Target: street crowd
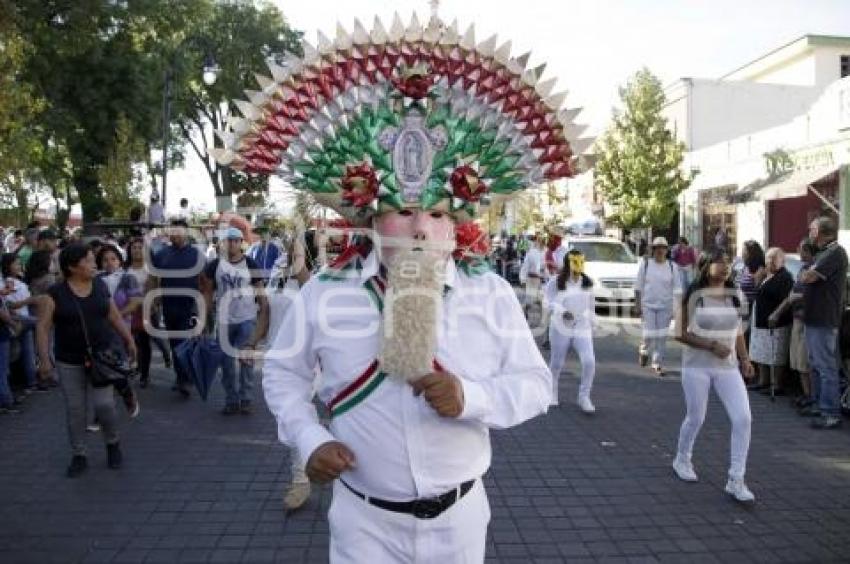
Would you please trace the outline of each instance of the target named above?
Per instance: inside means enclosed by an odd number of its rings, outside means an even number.
[[[267,229],[258,229],[259,241],[249,245],[245,233],[234,225],[219,231],[206,248],[191,238],[186,219],[177,216],[166,228],[146,234],[136,228],[117,238],[108,233],[85,241],[75,234],[60,238],[55,231],[31,225],[26,230],[7,230],[1,264],[3,277],[0,342],[0,414],[17,414],[32,395],[60,387],[64,397],[72,459],[66,473],[77,476],[87,469],[86,431],[102,433],[111,469],[122,465],[114,395],[118,396],[132,418],[142,409],[136,389],[150,386],[151,359],[155,347],[174,372],[172,391],[187,399],[193,395],[193,381],[174,353],[201,323],[219,342],[225,356],[220,375],[225,397],[222,415],[252,414],[255,400],[255,365],[249,352],[270,344],[283,316],[273,304],[276,292],[286,288],[297,292],[320,266],[315,231],[287,244]],[[812,417],[814,428],[827,429],[841,426],[842,359],[850,355],[845,308],[848,257],[837,241],[836,223],[828,217],[815,220],[799,247],[801,266],[795,275],[788,271],[782,249],[763,250],[756,241],[745,242],[741,259],[734,259],[724,245],[716,244],[701,254],[682,237],[672,249],[664,237],[655,238],[639,261],[635,312],[644,327],[637,361],[660,377],[665,375],[664,359],[672,322],[674,338],[684,345],[682,382],[687,413],[681,428],[674,470],[682,480],[697,480],[691,460],[692,448],[704,419],[710,388],[714,388],[732,420],[730,481],[726,490],[742,502],[755,498],[743,482],[752,421],[746,390],[778,396],[791,395],[801,416]],[[558,237],[511,238],[488,249],[488,261],[503,277],[525,286],[525,314],[536,304],[544,310],[552,385],[551,407],[559,406],[559,378],[570,350],[575,350],[581,366],[577,405],[587,415],[597,410],[590,398],[597,364],[593,342],[595,281],[587,276],[582,252],[562,246]],[[293,480],[285,501],[292,508],[304,503],[310,491],[304,460],[293,456]],[[111,371],[111,376],[99,382],[99,373]]]

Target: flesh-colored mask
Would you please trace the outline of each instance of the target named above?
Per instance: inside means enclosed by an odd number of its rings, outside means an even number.
[[[454,222],[448,214],[417,209],[411,210],[396,211],[383,214],[375,220],[375,226],[381,246],[381,261],[386,265],[391,264],[395,256],[402,252],[418,249],[447,258],[454,248]]]
[[[581,274],[584,272],[585,260],[584,256],[580,255],[569,255],[568,259],[570,267],[570,272],[573,274]]]

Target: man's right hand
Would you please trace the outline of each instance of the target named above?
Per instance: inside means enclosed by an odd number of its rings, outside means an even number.
[[[319,446],[310,456],[306,466],[306,473],[311,480],[320,483],[326,483],[338,478],[344,472],[356,467],[356,460],[352,451],[343,443],[336,441],[330,441]]]

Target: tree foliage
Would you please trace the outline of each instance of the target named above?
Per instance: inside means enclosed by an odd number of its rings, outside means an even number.
[[[264,177],[252,177],[219,165],[207,153],[208,148],[221,145],[213,130],[223,128],[227,116],[236,112],[231,100],[245,98],[244,89],[256,83],[254,73],[268,74],[266,61],[273,60],[280,63],[287,52],[300,54],[301,33],[293,30],[287,25],[281,12],[272,5],[241,1],[215,3],[207,15],[171,39],[172,59],[176,70],[174,99],[175,121],[179,124],[184,140],[204,165],[216,196],[228,196],[232,194],[268,192],[268,179]],[[215,83],[210,87],[201,81],[203,64],[210,58],[214,59],[220,69]]]
[[[140,0],[17,0],[2,0],[0,67],[8,66],[6,28],[14,29],[23,44],[14,72],[3,72],[0,82],[0,106],[15,107],[3,103],[10,94],[22,99],[21,92],[40,103],[29,115],[0,107],[0,130],[5,136],[12,115],[27,123],[38,142],[31,146],[43,152],[40,156],[23,150],[26,171],[40,170],[43,185],[49,185],[56,200],[72,201],[71,185],[82,203],[85,220],[92,221],[115,212],[115,198],[105,198],[104,174],[117,181],[130,155],[146,165],[152,179],[163,167],[152,155],[161,152],[163,93],[166,76],[173,76],[173,111],[170,123],[176,133],[169,147],[172,156],[166,166],[171,167],[181,164],[186,139],[205,164],[216,193],[231,193],[231,186],[265,187],[265,182],[222,170],[206,156],[206,146],[213,144],[211,128],[220,128],[231,109],[225,100],[241,96],[241,87],[250,83],[251,72],[263,72],[266,58],[282,56],[285,51],[298,49],[298,35],[287,27],[280,12],[269,4],[238,0]],[[204,58],[211,53],[222,69],[213,88],[202,87],[201,74]],[[7,81],[22,88],[7,90]],[[61,192],[63,180],[69,185]]]
[[[108,202],[111,216],[117,218],[128,218],[131,210],[140,204],[139,200],[143,187],[143,179],[139,163],[144,161],[145,146],[135,134],[129,121],[123,116],[119,116],[112,151],[107,160],[106,164],[101,166],[98,171],[98,178],[103,191],[104,198]]]
[[[648,70],[644,68],[636,74],[620,92],[623,110],[614,110],[612,124],[596,145],[599,156],[596,166],[595,179],[604,196],[616,211],[614,222],[624,228],[651,227],[667,227],[673,219],[678,208],[677,197],[689,184],[691,179],[683,174],[681,167],[685,146],[675,139],[661,113],[665,100],[660,81]]]

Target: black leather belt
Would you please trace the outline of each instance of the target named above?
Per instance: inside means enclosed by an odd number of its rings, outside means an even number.
[[[459,496],[457,488],[438,496],[403,502],[390,501],[369,497],[350,486],[344,480],[340,479],[341,483],[351,492],[368,503],[384,510],[400,513],[410,514],[419,519],[431,519],[438,516],[467,494],[475,483],[475,479],[462,483],[459,487]]]

